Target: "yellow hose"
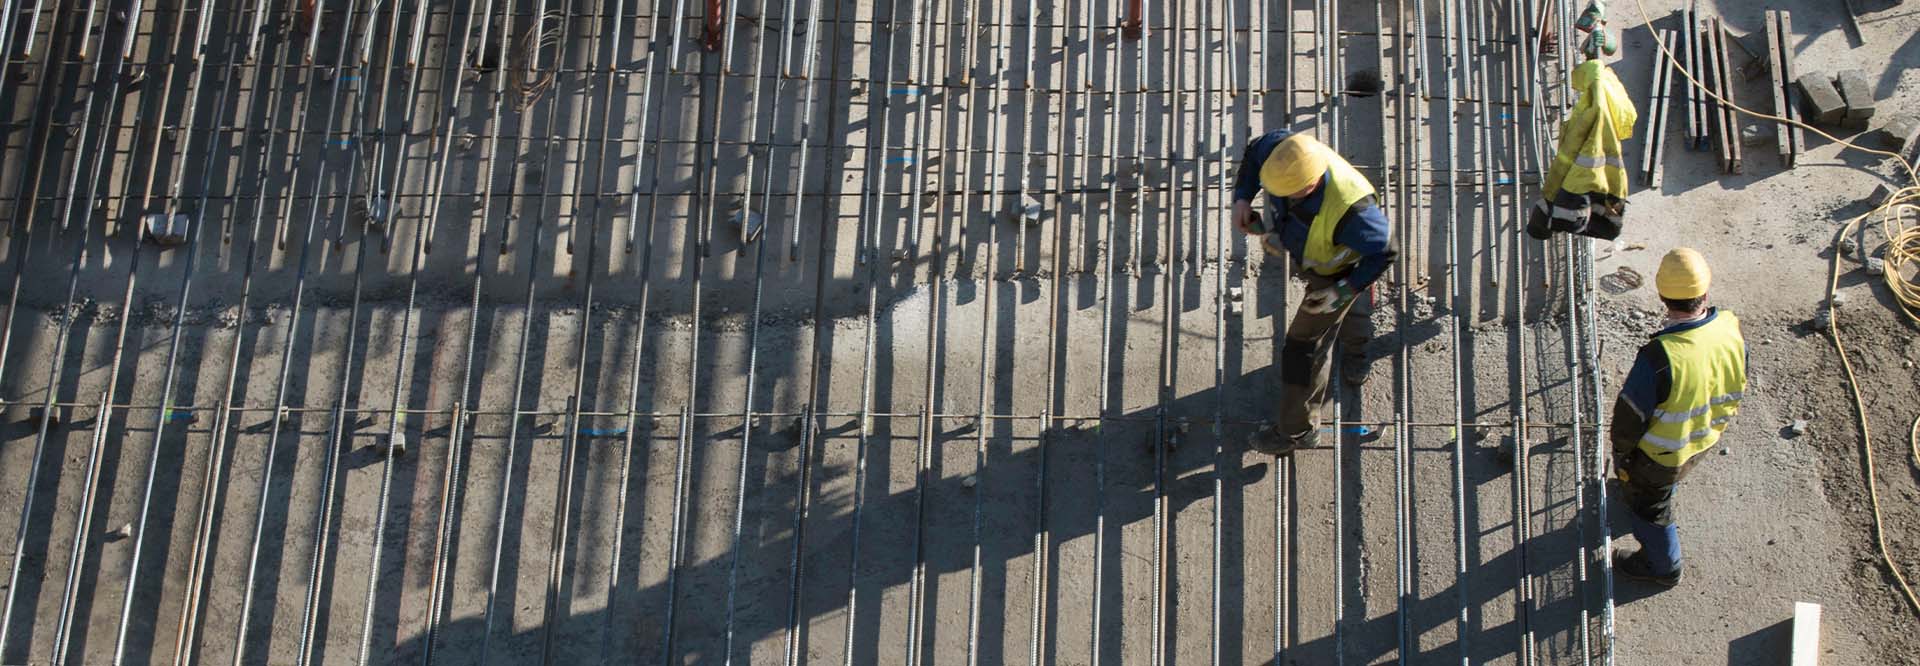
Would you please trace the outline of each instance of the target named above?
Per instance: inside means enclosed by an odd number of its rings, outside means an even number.
[[[1907,601],[1911,610],[1920,615],[1920,601],[1888,549],[1878,495],[1869,422],[1859,385],[1840,334],[1839,309],[1833,305],[1842,254],[1839,250],[1842,241],[1865,219],[1878,214],[1888,241],[1883,259],[1885,266],[1884,278],[1903,314],[1920,325],[1920,249],[1920,222],[1909,221],[1909,212],[1920,221],[1920,187],[1905,187],[1890,195],[1873,210],[1847,221],[1835,237],[1827,297],[1829,336],[1840,357],[1862,435],[1861,447],[1873,526],[1873,540],[1882,559]],[[1649,30],[1661,53],[1693,88],[1742,115],[1800,127],[1847,149],[1893,158],[1905,171],[1911,183],[1920,183],[1913,165],[1898,153],[1865,147],[1843,140],[1805,123],[1747,109],[1707,88],[1679,63],[1658,32]],[[1913,464],[1920,467],[1920,416],[1910,430],[1910,454]],[[1650,26],[1652,22],[1641,0],[1633,0],[1644,23]],[[1868,249],[1859,248],[1864,257]]]

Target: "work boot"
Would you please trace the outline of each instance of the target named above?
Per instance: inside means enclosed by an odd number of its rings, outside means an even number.
[[[1612,557],[1613,569],[1626,578],[1655,584],[1667,588],[1672,588],[1678,585],[1681,579],[1682,570],[1678,568],[1669,573],[1655,572],[1643,553],[1635,551],[1631,553],[1615,552]]]
[[[1365,384],[1372,371],[1372,364],[1369,358],[1363,354],[1343,356],[1341,363],[1341,372],[1343,381],[1350,387],[1359,387]]]
[[[1248,441],[1250,448],[1256,451],[1277,457],[1289,455],[1296,449],[1313,447],[1317,441],[1317,431],[1310,430],[1302,435],[1290,436],[1281,435],[1275,428],[1265,428],[1251,435]]]
[[[1266,428],[1252,434],[1248,439],[1249,448],[1257,452],[1279,457],[1290,454],[1294,448],[1291,439],[1280,435],[1273,428]]]

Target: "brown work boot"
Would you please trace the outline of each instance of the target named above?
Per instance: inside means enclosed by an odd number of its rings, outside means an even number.
[[[1317,432],[1311,429],[1300,435],[1291,436],[1281,435],[1276,428],[1265,428],[1250,435],[1248,442],[1250,448],[1255,451],[1277,457],[1291,454],[1295,450],[1303,448],[1312,448],[1317,442]]]

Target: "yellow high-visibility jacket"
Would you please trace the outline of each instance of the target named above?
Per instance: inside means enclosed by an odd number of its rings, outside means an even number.
[[[1623,141],[1632,137],[1638,113],[1617,77],[1602,61],[1593,58],[1573,69],[1569,84],[1580,96],[1562,127],[1554,159],[1543,187],[1543,197],[1550,202],[1563,188],[1571,194],[1604,194],[1623,199],[1629,195],[1628,178],[1624,160]]]
[[[1746,352],[1738,321],[1731,311],[1719,310],[1712,320],[1700,326],[1658,336],[1655,343],[1664,347],[1670,365],[1671,383],[1668,395],[1648,417],[1648,428],[1639,443],[1639,449],[1656,463],[1676,468],[1716,444],[1722,432],[1739,408],[1746,389]]]

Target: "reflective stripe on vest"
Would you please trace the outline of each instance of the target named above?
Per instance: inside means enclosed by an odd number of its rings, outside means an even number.
[[[1656,463],[1677,467],[1716,444],[1721,433],[1739,408],[1746,386],[1745,349],[1737,318],[1729,311],[1720,309],[1708,323],[1687,330],[1660,335],[1655,339],[1667,352],[1672,380],[1668,397],[1649,416],[1648,429],[1638,447]]]
[[[1340,221],[1354,204],[1375,193],[1374,187],[1342,157],[1336,154],[1328,154],[1328,167],[1321,206],[1311,223],[1302,259],[1305,268],[1322,275],[1334,275],[1359,261],[1360,256],[1352,250],[1334,242],[1335,231]]]

